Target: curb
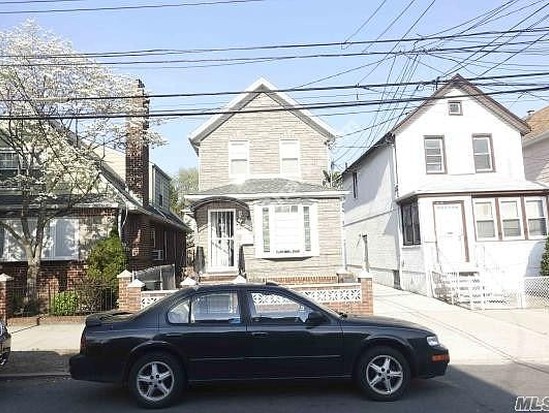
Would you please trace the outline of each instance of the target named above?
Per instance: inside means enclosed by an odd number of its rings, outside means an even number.
[[[0,374],[0,381],[19,380],[39,378],[71,378],[70,373],[66,372],[43,372],[39,373],[18,373],[4,374]]]

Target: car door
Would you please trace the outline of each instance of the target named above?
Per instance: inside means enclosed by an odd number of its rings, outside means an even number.
[[[241,314],[240,299],[238,290],[229,290],[205,292],[196,294],[179,302],[170,308],[167,314],[167,326],[163,334],[163,339],[176,347],[179,352],[185,356],[188,361],[187,372],[190,380],[207,381],[243,378],[247,376],[244,369],[244,347],[247,343],[246,327]]]
[[[322,322],[311,324],[307,323],[308,315],[317,310],[314,305],[296,296],[279,291],[271,291],[267,289],[251,289],[246,292],[246,300],[249,311],[247,358],[251,376],[257,378],[280,378],[335,377],[343,375],[343,348],[342,331],[338,321],[324,313]]]

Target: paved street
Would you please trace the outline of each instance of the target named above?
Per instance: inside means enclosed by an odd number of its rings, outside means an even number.
[[[452,360],[446,376],[429,380],[415,380],[404,400],[387,404],[372,402],[360,396],[350,383],[300,383],[296,387],[285,384],[259,384],[252,386],[205,386],[190,389],[182,402],[166,411],[179,411],[183,408],[195,412],[232,412],[236,411],[289,412],[313,411],[317,413],[341,411],[350,412],[374,411],[379,412],[513,412],[516,395],[549,395],[549,314],[548,310],[470,311],[421,296],[376,285],[374,290],[375,298],[375,314],[407,319],[433,328],[450,349]],[[3,413],[28,411],[53,412],[57,413],[61,410],[82,412],[113,411],[127,412],[138,410],[123,389],[116,386],[74,381],[68,378],[33,378],[0,381],[0,397]],[[66,361],[65,353],[76,350],[81,329],[79,325],[41,326],[23,329],[13,328],[15,357],[11,360],[14,364],[5,367],[15,369],[15,363],[24,360],[26,355],[41,355],[55,361],[54,368],[58,371]],[[41,371],[45,369],[39,362],[34,366]]]

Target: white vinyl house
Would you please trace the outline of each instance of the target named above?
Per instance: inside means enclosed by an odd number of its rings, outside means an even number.
[[[435,295],[441,278],[450,275],[457,277],[481,277],[489,282],[487,288],[500,291],[520,281],[521,277],[538,275],[540,259],[547,234],[547,204],[548,186],[525,180],[521,138],[530,129],[526,123],[462,77],[456,75],[376,143],[343,172],[344,189],[350,191],[344,204],[346,263],[350,271],[358,272],[366,268],[377,282],[428,295]]]

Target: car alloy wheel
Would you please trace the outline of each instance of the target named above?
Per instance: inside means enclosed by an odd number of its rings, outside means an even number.
[[[152,353],[141,357],[133,366],[130,372],[129,379],[129,388],[138,403],[144,407],[153,408],[158,408],[165,407],[174,402],[181,392],[183,385],[183,371],[180,364],[175,358],[168,354],[160,353]]]
[[[357,367],[357,381],[359,386],[367,396],[374,400],[387,401],[391,401],[396,400],[402,396],[408,386],[410,379],[410,369],[406,360],[400,352],[390,347],[380,346],[368,350],[361,358]]]

